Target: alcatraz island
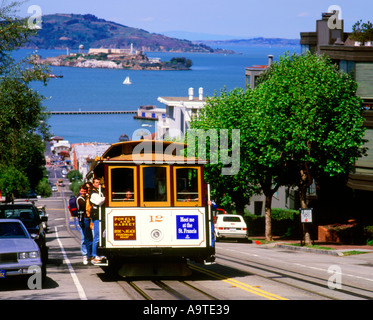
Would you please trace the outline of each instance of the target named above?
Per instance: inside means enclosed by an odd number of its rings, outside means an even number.
[[[81,67],[82,68],[97,68],[120,69],[143,70],[189,70],[192,65],[192,61],[183,57],[177,57],[173,58],[169,61],[163,61],[159,58],[149,58],[141,51],[134,50],[132,44],[130,49],[125,49],[93,48],[89,49],[88,53],[83,53],[82,47],[79,49],[79,53],[68,53],[65,55],[61,55],[54,57],[48,57],[44,59],[40,56],[36,56],[35,63],[44,64],[54,66]]]

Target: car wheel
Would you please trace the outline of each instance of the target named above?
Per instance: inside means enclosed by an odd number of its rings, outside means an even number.
[[[46,263],[45,261],[42,265],[41,271],[42,275],[42,285],[43,287],[46,279],[47,271],[47,269]]]
[[[41,250],[41,257],[43,264],[45,264],[46,265],[48,261],[48,248],[45,244],[44,246]]]

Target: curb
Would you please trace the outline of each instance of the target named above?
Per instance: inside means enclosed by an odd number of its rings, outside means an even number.
[[[275,246],[273,247],[288,249],[297,251],[310,252],[310,253],[323,254],[335,256],[344,256],[342,251],[336,250],[327,250],[310,248],[304,247],[300,247],[282,244],[275,244]]]

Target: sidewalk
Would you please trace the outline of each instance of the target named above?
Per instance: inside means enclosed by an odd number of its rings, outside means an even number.
[[[316,240],[313,243],[313,245],[322,247],[331,248],[332,250],[302,246],[300,246],[300,239],[292,240],[282,240],[277,237],[274,237],[274,242],[266,244],[262,244],[258,241],[252,240],[254,244],[260,245],[264,247],[279,248],[291,250],[301,251],[321,254],[325,254],[339,256],[344,256],[344,252],[354,251],[358,251],[370,253],[373,253],[373,246],[365,245],[346,245],[342,243],[328,242],[323,242]],[[258,239],[264,239],[264,237],[252,237]],[[292,244],[297,244],[297,246],[291,245]]]

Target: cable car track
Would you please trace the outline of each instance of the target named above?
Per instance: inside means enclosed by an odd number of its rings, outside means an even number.
[[[118,281],[118,284],[134,299],[141,297],[145,300],[219,300],[219,299],[210,294],[183,280],[127,280],[123,281]]]
[[[231,257],[227,255],[219,254],[219,259],[234,264],[236,269],[242,271],[249,272],[254,275],[297,289],[325,299],[335,300],[356,299],[366,299],[371,300],[373,296],[373,291],[371,291],[353,286],[346,283],[343,284],[343,289],[331,290],[328,286],[327,279],[322,278],[314,275],[306,274],[288,270],[282,268],[269,265],[259,262],[255,262]],[[271,273],[271,275],[266,275],[262,272]]]

